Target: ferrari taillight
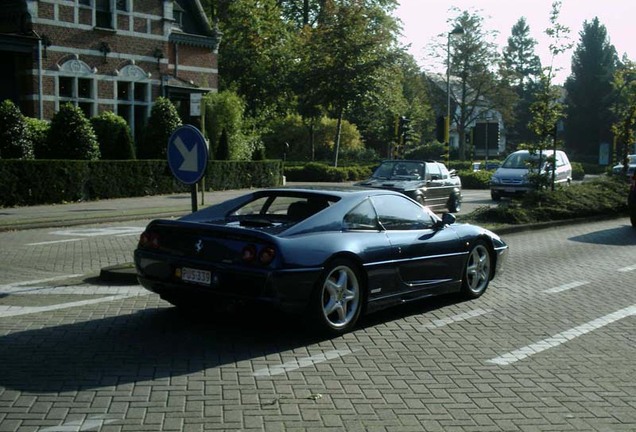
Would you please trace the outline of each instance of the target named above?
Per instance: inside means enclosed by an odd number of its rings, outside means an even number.
[[[256,257],[257,252],[255,246],[250,244],[251,245],[246,245],[243,249],[241,255],[242,260],[245,262],[250,263],[254,261]]]
[[[262,265],[267,265],[271,263],[274,259],[276,255],[275,249],[270,246],[265,246],[259,249],[254,244],[249,244],[242,248],[241,254],[241,258],[243,262],[248,263],[258,263]]]
[[[276,253],[275,254],[275,249],[272,247],[267,246],[262,249],[261,250],[259,254],[259,262],[264,265],[268,265],[269,264],[274,260]]]
[[[154,232],[144,231],[140,237],[138,246],[141,248],[157,249],[160,247],[158,234]]]

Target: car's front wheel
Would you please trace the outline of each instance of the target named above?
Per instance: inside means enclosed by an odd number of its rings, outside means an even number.
[[[321,332],[333,335],[339,335],[345,333],[354,327],[361,313],[364,297],[362,279],[357,266],[347,259],[336,259],[329,264],[318,281],[313,294],[308,317],[312,326]]]
[[[486,244],[481,240],[474,243],[471,248],[469,253],[468,258],[463,274],[462,287],[461,285],[462,293],[469,298],[477,298],[483,294],[488,286],[490,280],[492,260],[490,252]]]
[[[501,197],[499,193],[494,191],[491,191],[491,197],[493,201],[500,201]]]

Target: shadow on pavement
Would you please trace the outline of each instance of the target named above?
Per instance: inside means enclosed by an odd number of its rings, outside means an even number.
[[[172,307],[137,310],[129,314],[13,333],[0,337],[0,387],[23,391],[53,393],[78,391],[181,376],[229,364],[237,364],[237,374],[251,375],[253,370],[237,363],[314,345],[326,340],[308,331],[297,318],[262,307],[253,307],[214,314],[184,312]],[[358,341],[356,332],[363,332],[374,338],[373,327],[414,315],[423,314],[459,301],[456,296],[446,296],[424,302],[420,301],[374,313],[363,318],[353,333],[329,341],[329,347]],[[296,358],[308,356],[304,350]]]
[[[568,240],[585,243],[614,246],[632,246],[636,244],[636,229],[635,229],[629,225],[625,225],[618,227],[594,232],[579,236],[572,237]]]

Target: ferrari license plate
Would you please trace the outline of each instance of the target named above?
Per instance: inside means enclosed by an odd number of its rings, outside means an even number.
[[[210,271],[188,268],[184,267],[181,271],[181,279],[186,282],[188,282],[205,285],[210,285],[212,277]]]

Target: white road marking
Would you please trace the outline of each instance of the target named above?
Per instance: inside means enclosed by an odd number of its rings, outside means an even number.
[[[633,266],[629,266],[618,269],[619,272],[627,272],[631,271],[636,270],[636,265],[631,265]]]
[[[0,287],[0,295],[13,295],[17,294],[24,295],[138,295],[150,293],[137,284],[133,285],[102,286],[85,284],[78,285],[62,286],[37,286],[33,287],[9,286]]]
[[[466,320],[486,314],[490,313],[494,310],[490,309],[476,309],[471,311],[470,311],[445,318],[432,321],[426,324],[421,328],[426,329],[430,329],[442,327],[454,323]]]
[[[31,243],[25,245],[27,246],[34,246],[45,245],[61,243],[72,242],[81,241],[82,239],[77,238],[75,239],[67,239],[54,241],[50,241]]]
[[[586,334],[629,316],[636,315],[636,305],[633,305],[617,311],[550,337],[542,340],[538,342],[505,354],[487,361],[489,363],[506,366],[551,348],[553,348],[575,338]]]
[[[102,426],[119,421],[118,419],[109,419],[101,415],[93,415],[84,420],[71,421],[58,426],[48,427],[39,429],[39,432],[80,432],[100,429]]]
[[[125,234],[128,235],[137,234],[143,232],[144,228],[140,227],[127,227],[123,226],[121,227],[90,228],[83,228],[59,230],[51,232],[49,233],[55,235],[77,237],[75,236],[84,237],[107,236],[112,236]]]
[[[347,355],[352,353],[353,351],[346,349],[342,350],[335,350],[316,355],[287,362],[281,365],[272,366],[257,370],[252,375],[256,377],[262,377],[278,375],[305,367],[320,363]]]
[[[562,285],[549,289],[542,291],[545,293],[547,293],[551,294],[560,292],[575,288],[581,286],[585,285],[589,283],[588,281],[575,281],[570,283]]]
[[[131,295],[114,295],[100,298],[66,303],[44,306],[32,307],[10,306],[6,306],[0,305],[0,318],[10,317],[38,313],[47,312],[64,309],[75,307],[84,306],[123,299],[138,296],[135,294]]]
[[[61,280],[69,279],[77,277],[82,276],[82,274],[72,274],[68,275],[64,275],[47,278],[43,279],[27,281],[16,282],[10,284],[0,285],[0,290],[4,290],[10,288],[20,287],[25,286],[38,285],[54,281]]]

